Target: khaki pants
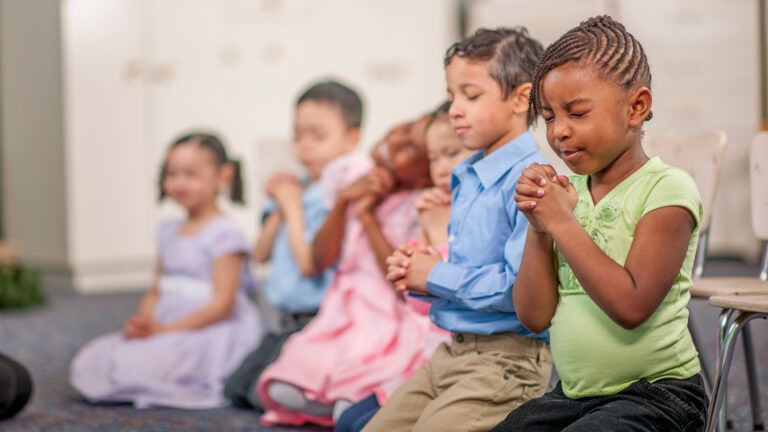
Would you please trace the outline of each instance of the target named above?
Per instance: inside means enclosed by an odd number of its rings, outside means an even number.
[[[544,342],[513,334],[503,334],[488,336],[465,334],[454,334],[451,346],[440,344],[431,360],[416,371],[409,381],[399,388],[365,427],[364,432],[487,431],[503,420],[513,410],[526,401],[544,395],[553,369],[550,351]]]

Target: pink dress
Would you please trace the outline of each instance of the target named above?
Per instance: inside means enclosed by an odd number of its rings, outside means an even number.
[[[451,340],[450,332],[440,328],[430,322],[430,326],[418,355],[418,359],[412,363],[410,368],[395,378],[389,381],[384,383],[374,391],[378,402],[379,406],[383,406],[389,397],[396,391],[398,387],[406,382],[417,369],[430,360],[432,355],[438,346],[442,343],[450,344]],[[409,296],[406,298],[415,311],[421,315],[428,316],[429,308],[431,303],[417,297]],[[444,259],[447,259],[448,253],[448,243],[436,247]],[[418,247],[418,241],[413,240],[408,244],[412,247]]]
[[[291,337],[286,343],[278,360],[265,371],[258,383],[258,390],[266,410],[261,422],[268,424],[286,424],[297,425],[309,422],[325,425],[333,425],[332,419],[290,411],[271,400],[266,391],[272,381],[281,381],[302,388],[309,399],[324,403],[332,403],[339,400],[357,401],[377,390],[383,384],[397,380],[405,380],[423,361],[423,348],[430,332],[431,324],[427,316],[416,311],[410,302],[404,302],[396,294],[392,286],[383,276],[359,220],[350,213],[336,275],[323,300],[319,313],[304,330]],[[377,207],[376,215],[386,236],[393,245],[404,243],[419,232],[414,204],[418,192],[407,191],[391,195]]]

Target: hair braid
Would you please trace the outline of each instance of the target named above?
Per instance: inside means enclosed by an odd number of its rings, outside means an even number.
[[[532,87],[529,102],[529,123],[534,123],[541,109],[540,92],[541,81],[546,73],[566,63],[573,61],[585,62],[594,68],[597,73],[612,79],[626,91],[639,86],[651,87],[651,76],[650,67],[642,45],[626,30],[624,26],[607,15],[590,18],[567,32],[545,50],[533,76]],[[646,117],[646,121],[652,119],[652,112]]]

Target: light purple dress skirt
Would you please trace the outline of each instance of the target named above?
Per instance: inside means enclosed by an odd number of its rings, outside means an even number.
[[[88,401],[96,403],[113,402],[128,402],[139,408],[158,406],[192,409],[204,409],[224,406],[228,404],[222,393],[224,380],[234,371],[248,353],[257,347],[263,332],[255,308],[243,294],[239,291],[234,311],[229,318],[198,330],[170,332],[143,339],[127,339],[119,332],[107,334],[90,341],[76,355],[71,366],[71,383]],[[208,302],[212,295],[212,286],[209,281],[187,276],[166,276],[161,279],[159,285],[160,294],[154,317],[161,323],[172,322],[200,308]]]

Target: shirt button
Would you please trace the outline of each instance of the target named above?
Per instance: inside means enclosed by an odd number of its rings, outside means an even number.
[[[436,316],[434,314],[430,314],[429,316],[430,320],[434,322],[435,320],[436,322]]]
[[[451,243],[455,240],[455,237],[452,233],[448,238],[448,242]]]

